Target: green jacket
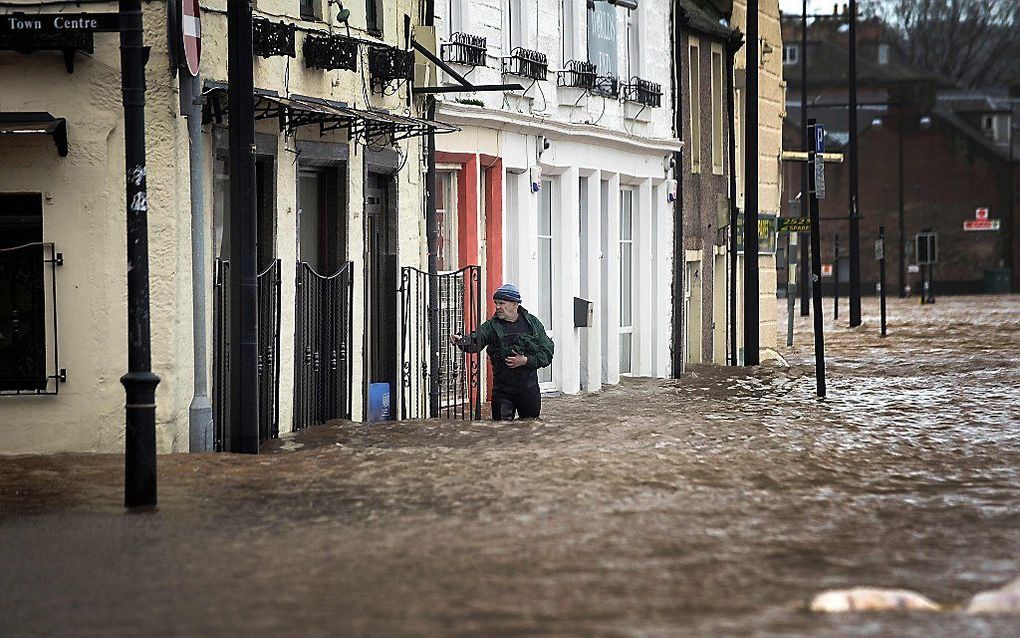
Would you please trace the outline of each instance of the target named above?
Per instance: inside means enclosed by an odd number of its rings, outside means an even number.
[[[548,336],[541,321],[521,306],[517,311],[526,319],[532,333],[517,335],[516,350],[529,359],[525,367],[537,369],[551,365],[554,354],[554,343]],[[490,359],[501,360],[510,355],[510,348],[504,344],[505,329],[502,322],[494,317],[482,323],[477,330],[469,335],[470,344],[461,348],[468,352],[478,352],[485,348]]]

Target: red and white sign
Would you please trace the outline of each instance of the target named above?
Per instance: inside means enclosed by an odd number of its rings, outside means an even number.
[[[964,221],[964,231],[996,231],[1000,229],[1001,224],[1000,220],[979,219],[973,220],[968,220]]]
[[[821,264],[821,277],[831,277],[833,273],[833,264]]]
[[[198,0],[182,0],[182,9],[181,14],[183,45],[188,71],[193,76],[198,75],[201,52],[201,28],[199,4]]]
[[[989,218],[989,209],[982,207],[975,209],[975,219],[980,220],[985,220]]]

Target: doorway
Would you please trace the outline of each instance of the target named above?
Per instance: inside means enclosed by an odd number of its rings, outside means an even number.
[[[367,350],[365,359],[367,383],[388,383],[390,397],[396,397],[398,345],[397,314],[398,285],[396,232],[397,228],[395,183],[392,176],[380,173],[368,172],[365,185],[365,342]],[[367,403],[369,387],[365,387],[365,398]]]
[[[40,392],[46,389],[48,381],[46,370],[45,280],[42,217],[42,195],[38,193],[20,194],[0,193],[0,392]]]

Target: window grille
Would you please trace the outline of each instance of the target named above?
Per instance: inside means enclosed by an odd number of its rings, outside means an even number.
[[[557,71],[557,85],[561,87],[570,87],[579,88],[592,91],[596,88],[597,76],[595,64],[587,61],[575,60],[567,61],[565,70]]]
[[[537,51],[517,47],[512,50],[511,55],[502,58],[502,73],[538,80],[545,80],[547,76],[548,64],[546,55]]]
[[[624,96],[625,100],[642,104],[649,107],[656,108],[660,107],[662,92],[660,84],[641,79],[637,77],[632,77],[630,84],[624,85]]]
[[[452,33],[451,42],[441,45],[441,56],[444,61],[470,66],[486,66],[486,58],[487,42],[486,38],[463,33]]]
[[[295,41],[296,25],[282,22],[274,23],[266,19],[257,17],[252,19],[253,37],[253,53],[264,58],[275,56],[284,56],[295,57]]]
[[[369,69],[371,76],[372,89],[383,93],[389,85],[413,79],[414,65],[414,56],[413,52],[382,45],[371,45],[368,50]]]
[[[343,69],[357,72],[358,52],[358,41],[343,35],[322,33],[320,34],[310,34],[306,37],[303,49],[306,67],[326,70]]]

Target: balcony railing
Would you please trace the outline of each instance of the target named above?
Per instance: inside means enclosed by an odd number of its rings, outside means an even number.
[[[540,52],[517,47],[512,50],[511,55],[502,58],[502,73],[537,80],[545,80],[547,76],[548,65],[546,55]]]
[[[660,107],[661,103],[662,92],[660,84],[648,81],[634,76],[629,84],[624,85],[624,99],[628,101],[635,102],[649,107],[656,108]]]
[[[451,42],[441,45],[441,56],[444,61],[469,66],[486,66],[486,56],[487,42],[486,38],[458,32],[451,35]]]
[[[566,69],[557,72],[557,85],[560,87],[567,87],[584,89],[592,92],[596,88],[597,74],[595,64],[587,61],[575,60],[571,60],[566,63]]]
[[[295,57],[295,39],[296,25],[283,22],[275,23],[267,19],[257,17],[252,19],[253,53],[261,57],[266,58],[273,56],[284,56]]]
[[[303,49],[306,67],[326,70],[343,69],[357,72],[358,52],[358,41],[343,35],[322,33],[320,34],[310,34],[306,37]]]
[[[414,55],[412,51],[407,51],[384,45],[371,45],[368,50],[368,58],[372,89],[384,93],[389,85],[412,80],[414,71]]]

